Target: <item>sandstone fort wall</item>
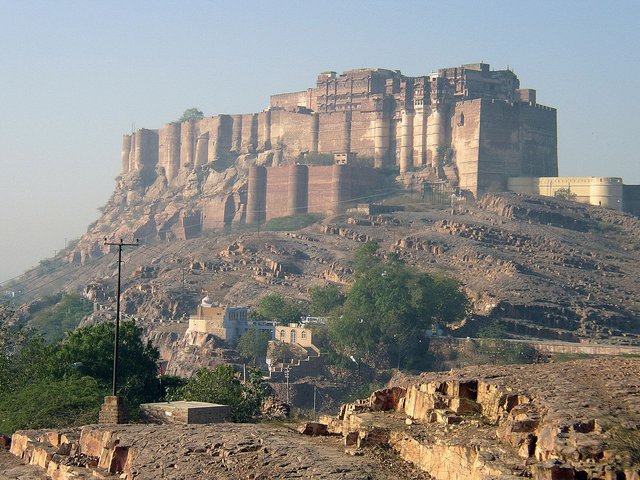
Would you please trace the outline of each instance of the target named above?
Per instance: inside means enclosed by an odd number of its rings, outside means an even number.
[[[478,163],[480,143],[480,128],[481,122],[480,117],[481,99],[459,102],[456,107],[450,119],[451,147],[455,154],[455,162],[457,166],[459,180],[461,188],[465,188],[473,191],[477,191],[478,172]]]
[[[338,175],[333,166],[318,166],[309,169],[308,178],[308,209],[311,213],[333,211],[337,205],[333,194],[334,174]],[[339,177],[334,180],[339,182]]]
[[[480,149],[478,158],[477,191],[505,191],[507,178],[523,175],[523,168],[529,171],[534,171],[536,176],[557,176],[556,117],[556,110],[521,104],[512,104],[483,99],[481,103],[481,122]]]
[[[279,217],[307,213],[331,214],[343,211],[352,203],[364,198],[370,198],[380,191],[380,176],[374,169],[365,167],[361,168],[346,165],[320,166],[291,165],[287,166],[266,168],[259,166],[251,168],[249,175],[246,218],[248,223],[254,223]]]
[[[270,110],[247,114],[223,115],[167,125],[157,130],[142,129],[123,138],[121,166],[122,173],[141,172],[144,184],[150,185],[159,171],[172,183],[181,171],[226,161],[231,155],[252,154],[273,150],[273,165],[294,163],[308,153],[353,153],[362,158],[373,158],[375,168],[398,166],[402,173],[414,168],[430,167],[442,176],[443,161],[452,161],[457,170],[458,186],[475,194],[505,188],[507,178],[514,176],[557,176],[556,110],[536,104],[535,90],[521,89],[517,77],[510,71],[491,71],[487,64],[470,64],[419,77],[407,77],[396,71],[381,69],[356,69],[337,75],[334,71],[320,74],[315,88],[271,96]]]

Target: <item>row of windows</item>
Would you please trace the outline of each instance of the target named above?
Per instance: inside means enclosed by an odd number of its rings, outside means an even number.
[[[280,330],[279,335],[280,339],[285,339],[286,337],[286,331],[284,330]],[[307,332],[303,330],[300,333],[300,337],[303,339],[307,338]],[[291,337],[294,342],[295,340],[296,334],[296,330],[291,330]]]

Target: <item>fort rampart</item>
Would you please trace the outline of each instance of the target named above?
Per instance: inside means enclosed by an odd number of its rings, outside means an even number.
[[[309,213],[334,214],[343,211],[354,202],[369,198],[373,198],[382,191],[381,182],[381,175],[371,168],[345,165],[321,166],[294,165],[275,167],[254,166],[250,167],[247,198],[248,198],[246,215],[247,223],[254,223],[278,217]]]
[[[578,202],[601,206],[619,211],[623,210],[623,187],[622,179],[617,177],[514,177],[508,179],[507,186],[508,190],[518,193],[534,194],[548,196],[554,196],[559,192],[572,196]]]
[[[557,176],[556,109],[536,104],[535,90],[520,89],[517,77],[509,70],[491,71],[485,63],[445,69],[422,77],[407,77],[396,71],[377,69],[352,70],[339,75],[333,72],[319,74],[316,88],[271,96],[270,109],[258,113],[214,116],[180,123],[174,122],[156,130],[141,129],[122,139],[122,174],[140,171],[144,183],[151,184],[158,175],[164,175],[170,185],[183,170],[194,170],[206,164],[216,165],[226,161],[232,156],[272,151],[285,163],[292,164],[316,154],[353,153],[380,168],[398,167],[401,173],[429,166],[444,177],[442,166],[451,165],[457,169],[457,178],[448,178],[462,188],[475,194],[506,187],[507,178],[515,176]],[[282,199],[284,205],[289,205],[290,199]],[[301,190],[297,195],[301,198],[305,196]]]

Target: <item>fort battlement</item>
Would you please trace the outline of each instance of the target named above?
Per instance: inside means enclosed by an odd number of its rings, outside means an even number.
[[[448,179],[475,194],[494,189],[504,189],[510,176],[557,176],[556,110],[536,103],[536,90],[520,88],[519,78],[509,70],[492,71],[488,64],[478,63],[443,69],[425,76],[409,77],[395,70],[363,68],[342,73],[328,72],[319,74],[314,88],[272,95],[268,110],[257,113],[213,116],[194,121],[168,124],[156,130],[140,129],[122,139],[122,174],[140,172],[145,183],[151,184],[158,175],[164,175],[170,185],[183,171],[195,170],[204,165],[222,164],[231,156],[274,152],[274,159],[291,164],[307,154],[353,153],[362,159],[369,159],[376,168],[398,167],[402,172],[429,167],[439,172],[446,163],[457,167],[457,178]]]

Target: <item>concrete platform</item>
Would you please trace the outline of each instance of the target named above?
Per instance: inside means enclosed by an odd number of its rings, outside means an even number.
[[[150,421],[161,423],[200,424],[220,423],[230,419],[230,406],[203,402],[181,401],[167,402],[141,404],[140,408],[143,416]]]

